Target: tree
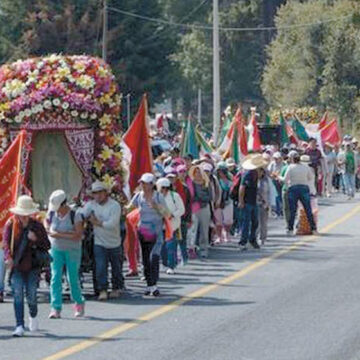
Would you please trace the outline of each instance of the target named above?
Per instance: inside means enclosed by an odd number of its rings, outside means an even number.
[[[276,18],[277,36],[271,44],[268,51],[269,59],[264,72],[262,84],[262,89],[267,101],[271,106],[320,105],[336,112],[342,120],[349,119],[348,124],[360,114],[358,109],[360,84],[359,68],[360,64],[360,45],[357,40],[360,35],[360,30],[353,16],[359,12],[360,6],[358,2],[350,0],[342,1],[326,1],[290,2],[281,8]],[[310,26],[302,26],[305,19],[309,19]],[[289,25],[296,25],[291,29],[281,29]]]

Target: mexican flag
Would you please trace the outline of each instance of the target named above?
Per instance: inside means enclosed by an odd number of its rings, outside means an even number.
[[[281,137],[281,144],[292,143],[298,144],[299,142],[297,135],[293,129],[284,118],[282,114],[280,114]]]
[[[144,95],[137,113],[127,132],[124,135],[122,144],[124,151],[124,159],[129,163],[129,185],[132,193],[138,185],[138,182],[143,173],[152,172],[153,168],[153,162],[147,118],[148,103],[147,102],[147,96]]]
[[[224,158],[233,157],[236,163],[240,163],[243,158],[248,154],[247,142],[245,126],[242,117],[241,110],[240,107],[237,111],[229,129],[225,137],[218,150],[218,151]]]
[[[296,135],[299,140],[307,142],[309,140],[309,136],[304,126],[299,119],[295,116],[292,122],[291,126],[294,131]]]
[[[248,132],[248,149],[251,151],[256,152],[261,150],[261,141],[259,132],[256,120],[256,115],[255,111],[252,111],[250,122],[247,128]]]

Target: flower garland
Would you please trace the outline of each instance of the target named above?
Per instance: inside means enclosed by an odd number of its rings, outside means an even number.
[[[0,69],[0,155],[6,150],[10,143],[8,129],[10,124],[17,124],[23,126],[30,122],[35,123],[49,116],[60,117],[71,122],[89,122],[96,128],[95,155],[93,170],[95,175],[113,189],[115,193],[121,191],[123,183],[122,151],[119,145],[121,141],[119,120],[120,114],[121,97],[113,75],[108,65],[100,59],[87,56],[73,56],[52,55],[42,58],[34,58],[3,65]]]
[[[280,115],[281,112],[285,119],[289,119],[293,118],[294,114],[303,122],[308,123],[316,123],[320,121],[320,117],[321,117],[317,108],[313,107],[301,107],[303,108],[283,109],[272,109],[270,112],[270,116],[272,123],[276,123],[275,124],[279,123]]]

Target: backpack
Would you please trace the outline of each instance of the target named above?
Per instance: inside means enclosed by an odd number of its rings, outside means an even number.
[[[70,212],[70,217],[72,225],[74,226],[75,222],[75,211],[71,209]],[[51,225],[53,218],[55,214],[55,211],[50,211],[48,220],[49,226]]]
[[[238,200],[240,184],[241,184],[242,174],[241,172],[238,172],[233,179],[233,183],[230,189],[230,198],[235,201]]]

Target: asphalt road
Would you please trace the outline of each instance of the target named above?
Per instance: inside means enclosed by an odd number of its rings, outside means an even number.
[[[61,320],[48,320],[47,288],[41,288],[39,315],[41,331],[36,334],[27,333],[26,337],[17,339],[11,337],[14,323],[11,298],[7,298],[5,303],[0,305],[0,360],[39,360],[74,359],[79,360],[108,359],[160,359],[182,360],[186,359],[293,360],[326,360],[360,359],[360,225],[360,208],[358,200],[348,202],[340,196],[334,199],[322,201],[320,212],[320,237],[286,237],[282,220],[271,220],[268,243],[259,251],[238,252],[235,242],[210,249],[210,259],[205,262],[193,261],[185,267],[179,268],[175,277],[161,273],[160,289],[163,295],[157,299],[142,299],[143,283],[138,279],[127,282],[128,291],[120,300],[103,303],[89,300],[86,305],[86,318],[74,320],[70,303],[65,304]]]

